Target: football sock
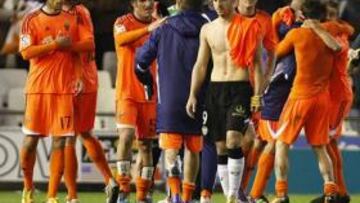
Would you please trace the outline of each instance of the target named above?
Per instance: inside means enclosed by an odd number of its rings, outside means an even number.
[[[245,160],[246,161],[244,173],[243,178],[241,185],[242,190],[244,190],[246,189],[248,185],[253,171],[258,161],[259,157],[261,153],[262,152],[256,149],[251,149],[247,156]]]
[[[229,188],[228,196],[233,196],[237,197],[239,189],[240,189],[241,181],[243,174],[245,161],[244,158],[241,148],[237,148],[233,149],[228,149],[228,156],[229,156],[228,160]]]
[[[152,167],[146,166],[148,167],[143,167],[141,170],[141,176],[137,178],[136,185],[136,197],[138,201],[142,201],[146,199],[147,193],[149,192],[150,188],[152,185],[152,179],[154,171],[154,167],[150,166]]]
[[[288,182],[285,180],[280,180],[276,181],[275,187],[276,195],[278,197],[283,197],[287,196],[288,192]]]
[[[333,195],[337,194],[338,188],[336,184],[337,183],[331,182],[326,182],[324,185],[324,194],[327,195]]]
[[[259,160],[258,164],[258,168],[250,194],[250,196],[254,198],[255,199],[260,198],[264,193],[266,188],[267,182],[269,179],[273,170],[274,166],[274,158],[275,158],[273,154],[263,153],[262,153]]]
[[[228,156],[226,155],[219,155],[218,158],[218,163],[217,170],[220,181],[223,191],[224,195],[227,196],[228,196],[229,188],[229,180],[228,165]]]
[[[21,158],[20,156],[21,162],[21,167],[23,172],[24,178],[24,189],[28,191],[33,189],[33,172],[36,159],[36,150],[31,151],[26,149],[27,148],[22,148],[21,151]]]
[[[190,202],[192,199],[192,195],[194,191],[196,186],[195,185],[194,183],[190,183],[184,182],[182,185],[183,192],[182,196],[182,200],[185,202]]]
[[[168,177],[167,181],[169,188],[170,186],[170,191],[172,196],[175,196],[180,194],[180,187],[181,181],[179,177],[175,176],[171,177]]]
[[[62,148],[56,148],[52,150],[50,160],[50,174],[48,188],[48,198],[55,198],[57,194],[59,185],[60,184],[64,169],[64,149]]]
[[[333,150],[335,156],[334,157],[335,160],[333,164],[336,162],[336,165],[334,165],[335,171],[334,169],[334,174],[336,182],[338,186],[338,191],[341,196],[342,194],[342,196],[347,194],[346,182],[345,181],[343,170],[343,162],[341,152],[336,143],[331,143],[331,147]]]
[[[96,138],[92,136],[88,136],[88,137],[83,138],[83,144],[89,156],[92,160],[100,172],[103,175],[106,185],[109,181],[111,177],[112,179],[112,174],[106,159],[105,156],[103,149],[100,143]]]
[[[131,162],[126,160],[121,160],[123,161],[118,161],[117,164],[118,175],[116,179],[120,187],[120,191],[127,193],[130,192],[130,183],[131,179],[130,176],[130,172]]]
[[[66,145],[65,148],[65,162],[64,175],[64,179],[68,192],[68,199],[77,199],[77,189],[76,185],[77,173],[78,166],[76,154],[75,147],[74,145]]]

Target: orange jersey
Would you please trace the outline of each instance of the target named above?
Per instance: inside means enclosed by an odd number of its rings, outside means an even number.
[[[352,94],[352,89],[350,80],[348,75],[347,68],[348,61],[349,41],[349,37],[353,34],[354,30],[352,26],[351,26],[345,22],[341,21],[331,21],[322,24],[337,40],[342,46],[341,52],[336,55],[334,66],[334,71],[330,80],[330,85],[329,87],[331,99],[351,100],[353,95]]]
[[[148,24],[141,22],[135,18],[133,14],[127,14],[117,19],[114,26],[114,32],[115,46],[117,54],[118,66],[117,70],[116,93],[116,99],[119,100],[127,99],[131,99],[137,102],[145,102],[146,100],[144,89],[143,85],[137,79],[134,71],[135,67],[135,58],[136,48],[142,46],[149,36],[148,29]],[[153,76],[156,78],[155,62],[153,64],[151,70]],[[152,97],[156,99],[156,96]]]
[[[22,25],[20,37],[20,44],[19,48],[21,53],[27,55],[31,55],[30,60],[30,69],[27,80],[25,89],[26,93],[48,93],[69,94],[74,92],[74,82],[76,78],[75,73],[75,61],[78,60],[78,56],[70,51],[63,51],[58,49],[57,45],[54,41],[58,35],[64,35],[68,36],[74,41],[77,37],[78,31],[77,18],[62,12],[55,15],[46,14],[43,10],[40,9],[28,15]],[[28,53],[30,50],[37,53],[41,53],[39,55]],[[44,49],[45,46],[46,52],[39,52],[40,48]]]
[[[244,68],[252,68],[254,64],[253,64],[256,53],[257,48],[263,37],[262,34],[261,26],[259,22],[256,18],[249,18],[242,16],[236,13],[231,22],[227,32],[227,37],[229,42],[230,48],[230,55],[233,62],[236,66]]]
[[[286,55],[293,51],[295,52],[297,69],[296,74],[289,97],[293,99],[298,98],[298,99],[311,97],[328,90],[329,82],[333,68],[334,62],[334,52],[328,48],[322,40],[309,28],[297,28],[290,31],[282,41],[278,45],[276,51],[276,55],[281,58],[281,57]]]
[[[84,93],[89,93],[97,91],[98,85],[97,68],[95,60],[95,50],[90,52],[80,53],[80,57],[82,68],[82,80],[84,84]],[[94,30],[90,14],[87,8],[81,4],[77,5],[70,10],[69,13],[76,16],[78,18],[79,28],[79,41],[84,40],[94,40]]]

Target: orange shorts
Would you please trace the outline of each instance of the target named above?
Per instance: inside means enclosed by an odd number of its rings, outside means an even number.
[[[38,135],[45,136],[49,135],[54,136],[74,136],[75,132],[74,127],[74,96],[71,94],[27,94],[23,129],[24,134],[29,135]]]
[[[195,135],[172,133],[160,133],[159,145],[161,149],[174,149],[179,150],[182,148],[183,142],[187,149],[188,149],[192,152],[199,152],[202,150],[203,146],[203,136],[199,135]]]
[[[75,113],[75,129],[77,133],[89,132],[89,131],[93,130],[96,113],[97,93],[96,92],[92,93],[88,93],[80,94],[79,96],[75,97],[74,109]]]
[[[137,132],[136,135],[137,139],[153,139],[156,135],[156,103],[141,103],[130,100],[117,100],[116,105],[116,112],[117,128],[136,128]]]
[[[330,137],[336,139],[340,137],[341,136],[342,128],[342,124],[344,120],[351,110],[352,104],[352,100],[347,100],[339,101],[331,100],[330,105],[329,112],[330,118]]]
[[[258,123],[258,132],[260,139],[267,142],[271,142],[275,140],[276,139],[279,126],[279,122],[277,121],[265,120],[261,119]]]
[[[327,91],[316,96],[310,98],[302,99],[289,99],[285,105],[282,113],[280,118],[280,122],[278,131],[279,139],[289,145],[294,143],[299,135],[300,131],[304,127],[306,137],[309,144],[314,146],[319,145],[326,145],[329,141],[329,108],[329,95]]]

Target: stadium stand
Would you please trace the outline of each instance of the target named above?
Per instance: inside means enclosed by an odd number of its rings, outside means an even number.
[[[15,88],[23,88],[25,85],[27,73],[27,71],[22,69],[0,69],[0,101],[4,102],[0,106],[5,107],[8,105],[7,100],[10,89]]]
[[[103,55],[103,65],[102,69],[109,72],[110,74],[111,79],[111,83],[114,88],[115,85],[117,69],[117,64],[116,53],[112,51],[108,51],[110,52],[105,52]]]
[[[97,115],[95,121],[95,130],[112,130],[116,128],[115,124],[114,115],[113,117],[115,110],[115,89],[107,89],[101,88],[103,89],[99,89],[97,99],[97,107],[96,111]]]
[[[15,112],[23,112],[25,107],[25,100],[23,88],[11,88],[9,92],[7,101],[8,105],[7,109],[10,111]],[[5,116],[5,120],[4,121],[5,125],[10,126],[22,126],[23,119],[23,115],[21,114],[10,114]]]
[[[108,89],[112,88],[110,73],[107,71],[98,71],[98,80],[99,88],[102,89]]]

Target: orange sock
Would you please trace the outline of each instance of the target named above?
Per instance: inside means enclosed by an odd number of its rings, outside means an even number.
[[[279,197],[285,197],[288,193],[288,182],[285,180],[278,180],[280,181],[276,181],[275,188],[276,192],[276,196]]]
[[[152,184],[152,181],[150,180],[143,179],[139,177],[138,177],[136,181],[136,197],[137,201],[144,201],[146,198],[148,192]]]
[[[253,171],[257,163],[259,157],[261,153],[262,152],[256,149],[251,149],[251,151],[250,151],[245,159],[246,159],[245,170],[243,175],[243,179],[241,185],[241,189],[244,190],[246,189],[248,185]]]
[[[254,182],[250,193],[250,196],[255,199],[259,198],[263,195],[266,188],[267,182],[268,181],[273,170],[274,164],[274,156],[273,154],[263,153],[260,157],[258,165],[258,167]]]
[[[204,189],[202,190],[201,191],[201,197],[209,197],[210,198],[212,194],[212,192],[210,190]]]
[[[341,196],[346,195],[347,193],[346,183],[345,180],[343,170],[343,164],[341,152],[339,148],[338,147],[336,142],[332,142],[331,145],[332,151],[334,152],[334,156],[335,158],[331,160],[336,160],[336,164],[334,164],[334,169],[335,167],[334,174],[338,188],[338,191]]]
[[[190,202],[192,199],[192,195],[194,191],[196,186],[195,185],[194,183],[188,183],[184,182],[182,185],[183,192],[182,196],[182,200],[185,202]]]
[[[31,151],[24,148],[22,148],[21,151],[21,165],[24,176],[24,189],[28,191],[33,189],[33,171],[36,159],[36,150]]]
[[[50,164],[50,175],[48,187],[48,198],[55,198],[57,194],[59,185],[60,184],[64,169],[64,149],[53,149],[51,153]]]
[[[74,145],[69,145],[65,146],[65,159],[64,178],[65,182],[68,192],[68,197],[70,200],[73,199],[77,199],[77,189],[76,184],[78,163],[77,162],[75,147]]]
[[[324,185],[324,194],[327,195],[333,195],[337,193],[338,189],[337,185],[335,184],[337,183],[331,182],[326,182]]]
[[[96,138],[92,136],[87,136],[89,137],[84,137],[83,142],[83,144],[86,149],[89,156],[97,167],[103,176],[106,184],[108,184],[109,180],[112,176],[112,175],[111,171],[109,167],[102,148],[100,143],[99,142]]]
[[[131,178],[129,176],[125,175],[117,175],[116,179],[119,185],[120,190],[125,193],[129,193],[131,191],[130,184]]]
[[[168,178],[167,182],[169,187],[170,187],[171,194],[175,196],[175,195],[179,195],[180,193],[180,187],[181,181],[179,177],[168,177]]]

